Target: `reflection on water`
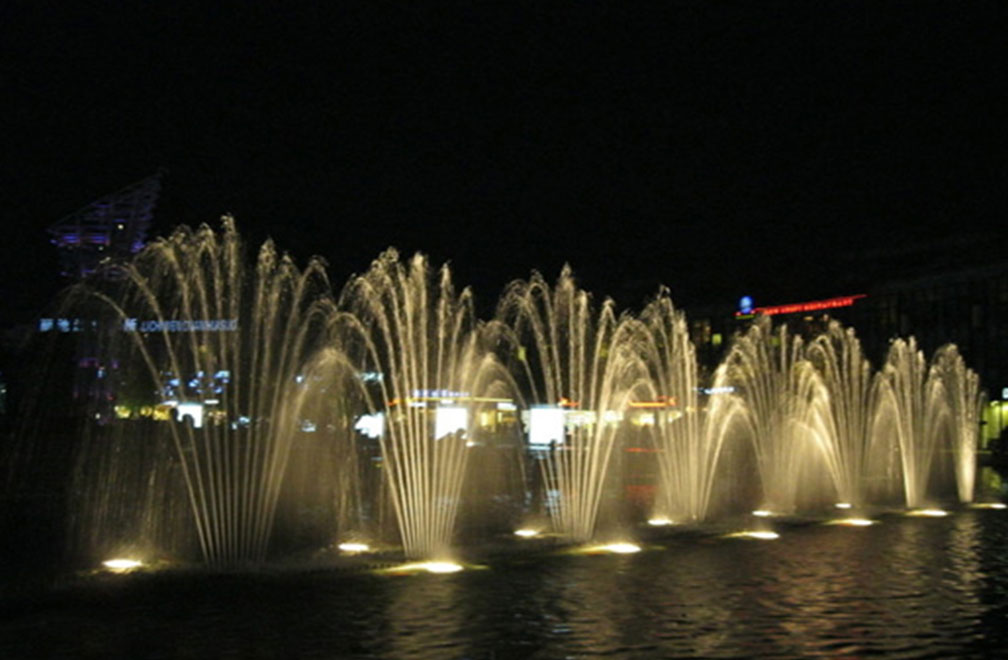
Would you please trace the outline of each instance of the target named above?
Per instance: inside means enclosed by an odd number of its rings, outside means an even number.
[[[381,576],[332,572],[209,575],[107,576],[46,594],[2,601],[0,657],[65,657],[69,656],[174,657],[557,658],[603,655],[609,657],[899,657],[972,657],[998,655],[1008,641],[1002,624],[1008,611],[1008,515],[994,511],[960,511],[942,519],[883,517],[877,525],[859,528],[824,525],[779,528],[782,537],[773,543],[722,538],[719,534],[677,536],[635,555],[518,554],[489,562],[489,568],[450,575]]]

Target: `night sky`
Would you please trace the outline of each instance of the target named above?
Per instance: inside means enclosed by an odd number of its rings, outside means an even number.
[[[337,287],[389,245],[451,263],[459,285],[472,285],[483,304],[489,306],[506,283],[536,268],[552,279],[568,261],[586,288],[635,309],[664,282],[680,305],[729,302],[748,292],[762,305],[850,293],[843,255],[871,246],[946,239],[954,234],[1005,238],[1006,198],[1006,11],[1000,2],[747,2],[738,4],[697,2],[619,3],[430,3],[240,3],[234,9],[184,10],[174,2],[140,3],[134,10],[99,10],[89,3],[9,2],[0,7],[0,124],[3,128],[0,193],[5,228],[3,325],[35,312],[58,288],[55,254],[44,228],[97,198],[166,168],[154,234],[235,214],[243,234],[256,244],[268,235],[301,262],[314,253],[326,258]]]

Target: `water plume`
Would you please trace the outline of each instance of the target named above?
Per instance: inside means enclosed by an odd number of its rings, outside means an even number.
[[[594,533],[621,417],[636,381],[641,375],[641,364],[630,350],[632,344],[627,341],[631,329],[629,317],[617,317],[612,300],[605,300],[597,312],[588,293],[578,287],[569,267],[565,265],[555,285],[551,287],[539,273],[534,272],[529,280],[513,281],[506,289],[498,305],[497,320],[512,330],[516,356],[514,370],[528,404],[563,408],[566,419],[563,437],[555,437],[539,462],[547,491],[558,495],[548,506],[555,530],[579,542],[590,540]]]
[[[863,354],[861,344],[852,328],[843,328],[838,322],[832,321],[824,332],[813,339],[807,347],[807,356],[819,373],[829,396],[823,421],[825,426],[821,445],[828,470],[836,489],[839,500],[849,506],[859,507],[866,501],[870,467],[871,445],[876,382],[870,364]]]
[[[819,450],[822,441],[825,393],[821,380],[811,363],[804,357],[804,345],[801,337],[789,333],[785,324],[773,329],[767,317],[761,317],[742,335],[736,338],[725,361],[728,381],[738,390],[745,403],[744,415],[755,454],[764,494],[762,508],[777,512],[789,513],[795,511],[801,478],[821,457]]]
[[[154,241],[131,262],[113,267],[78,289],[83,299],[95,302],[106,320],[97,349],[108,361],[123,361],[126,373],[144,373],[156,397],[152,403],[169,400],[175,414],[166,427],[172,455],[137,464],[109,452],[126,451],[123,444],[86,444],[78,472],[82,526],[89,527],[105,513],[86,509],[111,497],[125,501],[125,506],[146,511],[161,504],[153,497],[146,508],[132,499],[138,495],[96,479],[87,472],[97,464],[123,463],[131,469],[146,466],[151,483],[159,479],[161,468],[174,469],[181,481],[203,560],[214,566],[263,561],[267,553],[278,499],[305,392],[298,378],[324,339],[323,329],[333,309],[322,261],[313,260],[301,271],[269,241],[262,245],[252,268],[246,264],[244,249],[232,219],[225,216],[219,233],[205,225],[195,230],[181,226],[168,237]],[[152,441],[142,425],[129,428],[141,436],[119,440],[141,446]],[[111,519],[88,530],[90,534],[109,532]]]
[[[894,442],[899,454],[905,503],[908,508],[917,509],[925,504],[939,430],[939,421],[946,412],[940,374],[928,366],[923,353],[918,347],[914,337],[907,340],[897,339],[892,341],[882,370],[875,432],[881,434],[883,441]]]
[[[959,502],[972,503],[974,496],[977,460],[976,456],[980,424],[980,414],[983,404],[978,375],[967,367],[956,346],[949,344],[940,348],[932,359],[944,390],[949,412],[950,437]]]
[[[484,344],[480,323],[475,316],[471,290],[456,291],[447,265],[434,272],[425,256],[418,254],[404,264],[395,250],[388,250],[375,260],[365,274],[351,278],[342,292],[334,328],[341,346],[358,371],[380,374],[376,381],[377,398],[371,401],[372,412],[385,414],[384,431],[379,436],[384,472],[405,553],[410,558],[437,558],[450,550],[468,456],[466,441],[477,399],[494,391],[500,378],[500,367]]]
[[[711,396],[706,402],[701,402],[701,383],[695,347],[690,339],[685,315],[674,307],[665,290],[644,309],[640,317],[643,331],[638,347],[649,374],[645,394],[650,401],[669,401],[670,406],[656,412],[653,430],[659,470],[658,489],[654,508],[655,520],[702,521],[706,519],[721,451],[732,422],[741,411],[738,399],[726,392]],[[718,369],[711,390],[721,392],[725,387],[725,369]]]

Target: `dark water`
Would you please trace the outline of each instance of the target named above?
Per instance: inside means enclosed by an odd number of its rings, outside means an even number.
[[[39,593],[8,596],[3,600],[0,657],[259,658],[453,658],[870,657],[1008,657],[1008,511],[960,511],[940,520],[885,516],[875,527],[786,526],[777,542],[725,539],[709,534],[671,536],[636,556],[576,556],[547,552],[512,554],[489,561],[487,568],[449,575],[382,576],[334,571],[267,572],[217,575],[169,574],[91,577]]]

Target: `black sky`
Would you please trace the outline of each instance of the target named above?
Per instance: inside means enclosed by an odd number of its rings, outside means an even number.
[[[652,3],[382,3],[242,3],[233,8],[182,9],[175,3],[141,3],[132,11],[53,2],[5,3],[0,11],[0,112],[4,145],[0,159],[0,195],[6,228],[4,313],[9,318],[30,313],[54,288],[55,256],[43,228],[96,198],[166,167],[156,233],[234,213],[244,234],[256,242],[269,235],[301,261],[315,253],[325,257],[338,284],[390,245],[452,262],[458,284],[472,284],[483,301],[494,299],[505,283],[536,268],[552,277],[569,260],[585,287],[634,308],[663,282],[682,305],[730,300],[745,292],[765,303],[849,293],[837,255],[872,245],[985,233],[1003,242],[1006,205],[1006,12],[998,2],[748,2],[735,5],[699,1]]]

